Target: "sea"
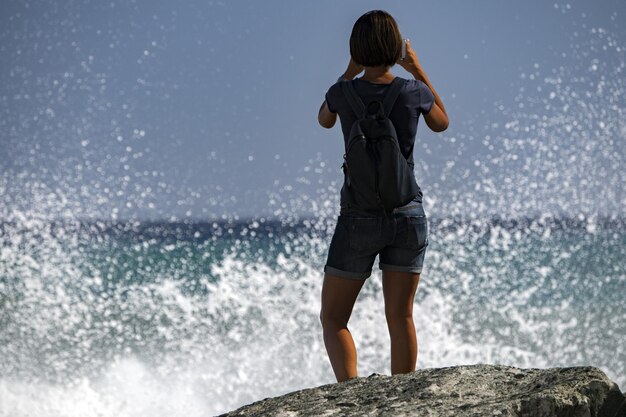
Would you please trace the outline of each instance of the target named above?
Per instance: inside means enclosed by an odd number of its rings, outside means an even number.
[[[297,390],[335,382],[323,341],[319,313],[324,264],[336,217],[308,217],[287,222],[275,219],[203,222],[76,221],[54,222],[17,217],[0,225],[0,416],[214,416],[251,402]],[[626,222],[623,218],[541,217],[456,219],[431,215],[429,219],[430,243],[413,307],[419,346],[417,369],[479,363],[503,364],[520,367],[596,366],[626,389]],[[390,374],[390,348],[384,313],[380,271],[376,261],[374,271],[360,292],[349,324],[357,349],[359,375]]]

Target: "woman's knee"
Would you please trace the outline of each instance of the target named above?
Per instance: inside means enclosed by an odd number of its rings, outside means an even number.
[[[321,323],[323,327],[333,326],[336,327],[347,327],[348,320],[344,317],[340,315],[334,314],[321,308],[319,318]]]
[[[385,311],[385,315],[387,323],[391,326],[400,325],[404,325],[408,323],[413,323],[413,316],[412,311],[408,311],[404,309],[400,309],[394,308],[390,309],[386,308]]]
[[[385,305],[385,315],[387,323],[390,325],[402,324],[413,321],[413,300],[405,300],[401,302],[398,298],[396,301],[392,301],[386,300]]]

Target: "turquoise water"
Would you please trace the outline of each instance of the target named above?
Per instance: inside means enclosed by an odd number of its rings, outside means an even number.
[[[138,223],[2,224],[0,242],[0,415],[115,415],[124,409],[124,415],[214,415],[258,399],[335,381],[324,348],[318,316],[323,266],[335,219],[319,218],[292,223],[259,220],[227,223]],[[626,289],[626,230],[622,220],[537,218],[506,222],[495,219],[447,221],[430,218],[431,240],[416,297],[414,314],[419,341],[418,368],[485,362],[526,367],[593,365],[601,368],[624,389],[626,385],[626,309],[623,300]],[[376,268],[358,298],[350,324],[359,355],[359,374],[366,376],[374,372],[389,374],[389,345],[383,309],[380,270]]]

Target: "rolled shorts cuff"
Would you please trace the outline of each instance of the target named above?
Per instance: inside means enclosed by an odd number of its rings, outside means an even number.
[[[422,268],[420,265],[419,267],[413,266],[400,266],[381,263],[379,261],[379,268],[384,271],[407,272],[416,273],[420,273],[422,272]]]
[[[364,272],[352,272],[340,270],[336,268],[326,265],[324,268],[324,272],[338,277],[357,280],[367,279],[371,275],[372,271]]]

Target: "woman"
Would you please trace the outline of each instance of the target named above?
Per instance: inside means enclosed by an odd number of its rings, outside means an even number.
[[[375,257],[379,255],[379,266],[382,271],[386,318],[391,341],[391,373],[396,374],[414,371],[418,350],[412,311],[414,297],[418,284],[428,240],[427,220],[422,205],[421,190],[412,202],[395,209],[391,218],[361,211],[342,200],[340,213],[328,253],[321,297],[321,319],[325,345],[337,382],[357,377],[357,360],[354,342],[347,326],[356,298],[365,281],[371,274]],[[355,22],[350,39],[350,60],[347,70],[327,92],[318,116],[319,124],[326,128],[333,128],[339,113],[345,142],[356,116],[343,96],[340,86],[340,82],[351,82],[365,104],[371,99],[383,97],[395,77],[389,70],[396,62],[416,78],[406,81],[389,115],[396,129],[401,150],[409,165],[413,167],[413,148],[419,115],[422,114],[428,127],[435,132],[444,131],[448,125],[448,118],[442,102],[432,86],[407,39],[405,59],[401,59],[402,39],[395,20],[386,11],[374,10],[363,15]],[[363,76],[355,79],[363,71]]]

